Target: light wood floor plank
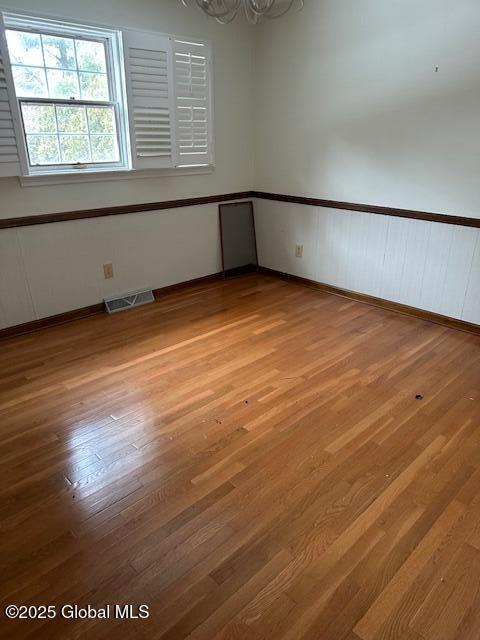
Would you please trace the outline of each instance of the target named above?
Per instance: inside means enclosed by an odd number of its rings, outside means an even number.
[[[110,603],[148,604],[149,620],[0,620],[2,638],[178,640],[479,640],[480,610],[480,338],[263,275],[249,275],[165,294],[157,303],[114,316],[97,316],[1,342],[0,401],[0,501],[1,605],[77,604],[100,607]]]

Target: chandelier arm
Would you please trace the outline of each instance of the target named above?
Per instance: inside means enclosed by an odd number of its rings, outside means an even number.
[[[232,22],[235,18],[237,16],[238,10],[239,9],[235,9],[229,16],[223,17],[218,17],[217,16],[216,21],[221,24],[228,24]]]
[[[225,0],[211,0],[208,4],[203,0],[195,0],[198,7],[205,13],[210,17],[217,19],[226,17],[230,16],[232,12],[237,12],[239,7],[241,3],[241,0],[234,0],[230,7]],[[211,6],[215,4],[217,6],[217,10]]]
[[[253,24],[257,24],[262,17],[273,19],[283,16],[292,8],[295,2],[299,2],[298,11],[304,8],[304,0],[289,0],[282,9],[275,11],[278,0],[180,0],[184,6],[188,7],[195,6],[202,11],[208,16],[216,19],[219,23],[226,24],[234,20],[241,6],[243,6],[248,20]]]
[[[258,7],[258,0],[245,0],[245,4],[249,6],[251,12],[259,16],[264,15],[273,8],[277,0],[267,0],[264,2],[262,7]]]
[[[245,3],[244,8],[245,14],[248,21],[252,24],[257,24],[259,21],[259,15],[253,11],[248,3]]]
[[[287,6],[283,10],[278,13],[267,13],[263,16],[268,19],[275,19],[283,16],[289,11],[290,11],[296,1],[297,0],[290,0],[290,1]],[[300,4],[299,5],[298,10],[301,10],[304,6],[304,0],[300,0]]]

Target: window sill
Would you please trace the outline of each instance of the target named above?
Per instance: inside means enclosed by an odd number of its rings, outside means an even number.
[[[48,186],[53,185],[71,184],[112,181],[130,179],[144,179],[181,176],[210,174],[214,172],[214,166],[202,166],[200,167],[185,167],[166,169],[138,170],[102,171],[94,171],[82,173],[54,174],[48,174],[25,176],[19,177],[19,181],[22,187]]]

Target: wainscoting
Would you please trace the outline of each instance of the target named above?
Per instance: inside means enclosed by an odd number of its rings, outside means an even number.
[[[255,217],[259,262],[261,266],[341,288],[377,297],[480,325],[480,228],[368,213],[255,198]],[[303,259],[295,258],[295,244],[304,244]]]
[[[209,197],[49,215],[3,220],[4,227],[0,231],[0,330],[98,304],[104,297],[146,287],[157,289],[217,273],[222,269],[218,217],[218,202],[244,199],[254,195],[256,229],[260,266],[328,285],[480,325],[480,228],[478,219],[461,217],[457,225],[453,216],[389,209],[370,206],[368,212],[357,210],[361,205],[333,202],[325,206],[273,199],[275,195],[258,192],[241,192]],[[104,280],[102,265],[111,262],[114,266],[114,279]],[[295,244],[304,245],[303,259],[295,258]],[[277,196],[285,199],[300,200],[291,196]]]
[[[218,206],[212,203],[166,210],[101,217],[5,229],[0,232],[0,329],[28,322],[96,304],[107,296],[141,288],[159,288],[216,273],[221,270],[221,256],[218,221]],[[114,263],[114,279],[104,280],[102,267],[103,263]]]

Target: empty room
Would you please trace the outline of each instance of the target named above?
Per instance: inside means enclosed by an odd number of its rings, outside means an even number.
[[[0,0],[0,578],[0,638],[10,640],[480,640],[480,2],[470,0]]]

